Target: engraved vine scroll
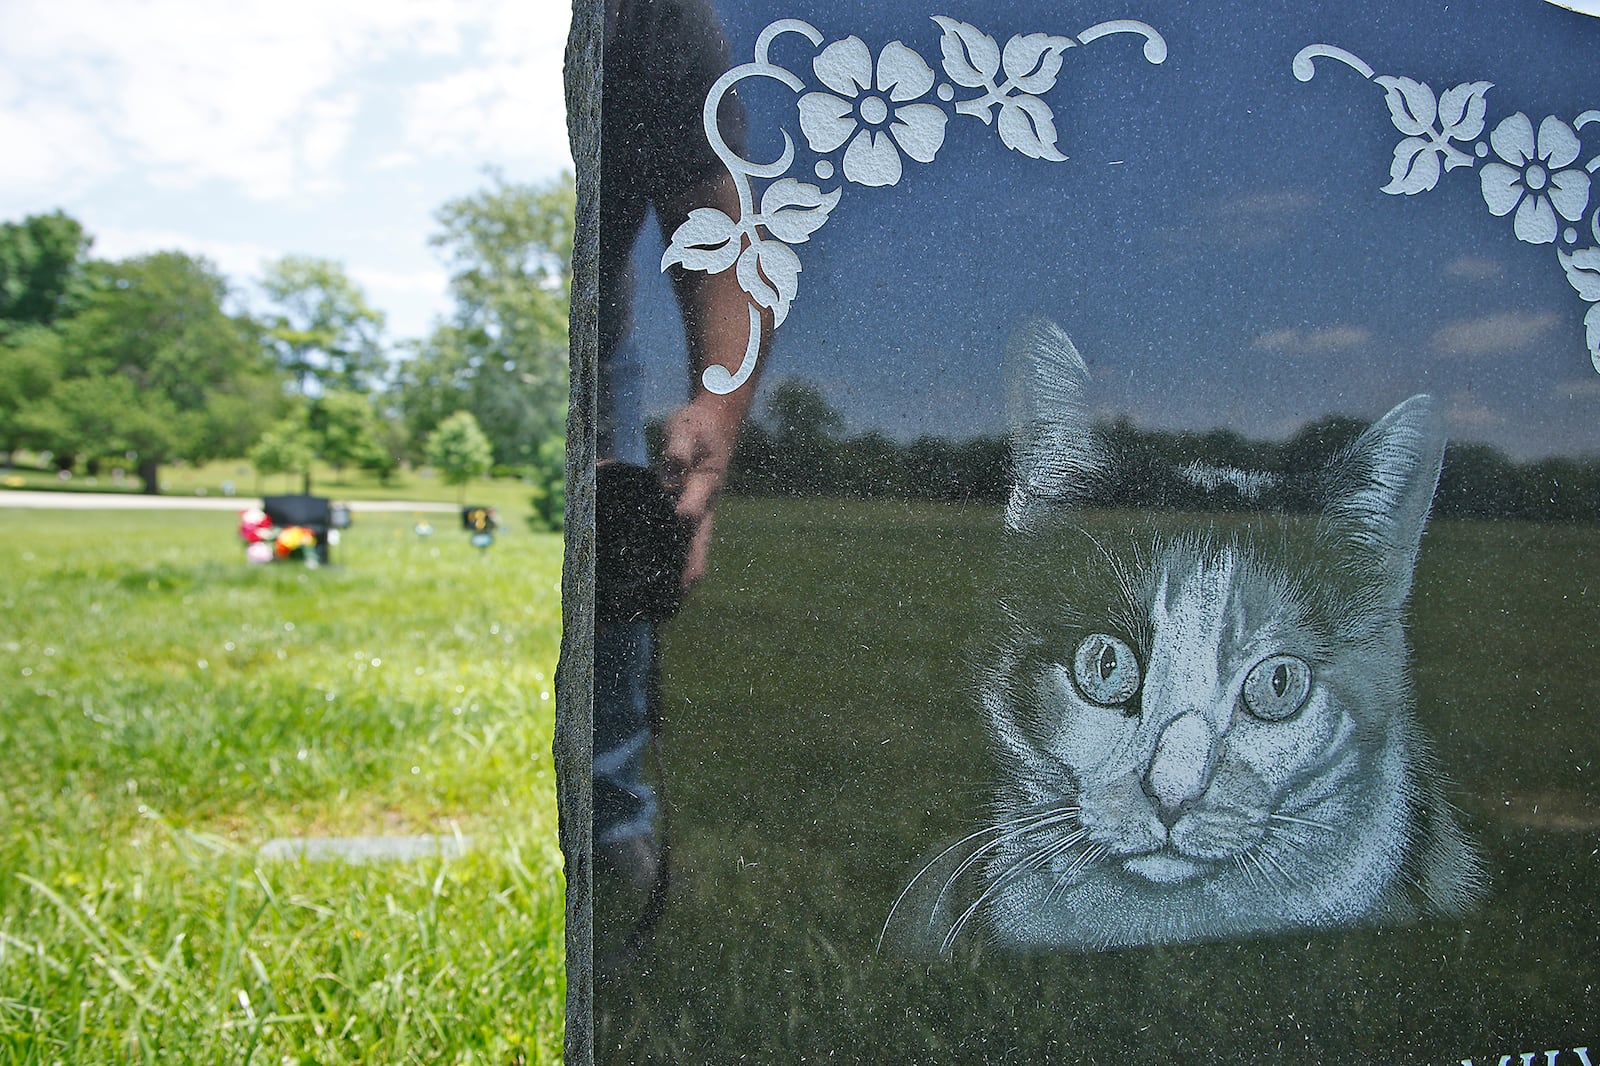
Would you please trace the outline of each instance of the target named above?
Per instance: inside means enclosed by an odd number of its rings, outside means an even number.
[[[970,117],[995,128],[1004,147],[1044,162],[1063,162],[1054,112],[1044,97],[1055,85],[1067,51],[1111,35],[1130,34],[1144,38],[1143,57],[1153,65],[1165,61],[1167,42],[1152,26],[1131,19],[1101,22],[1073,36],[1033,33],[1014,35],[1004,44],[972,25],[942,15],[931,17],[941,30],[938,72],[920,53],[896,39],[874,54],[861,38],[851,35],[824,45],[824,34],[807,22],[791,18],[770,23],[757,37],[753,62],[729,70],[709,90],[703,112],[706,137],[732,177],[740,199],[737,219],[713,208],[696,208],[674,233],[660,265],[716,273],[732,268],[749,301],[749,342],[737,371],[711,365],[701,377],[710,392],[730,393],[750,379],[758,360],[761,309],[769,309],[781,325],[797,295],[801,260],[795,250],[825,224],[847,186],[884,187],[900,183],[907,161],[931,164],[944,146],[951,117]],[[776,160],[763,164],[739,156],[722,137],[716,119],[721,100],[741,82],[757,78],[777,81],[795,93],[798,132],[816,158],[811,170],[815,183],[790,175],[797,154],[790,131],[782,130],[784,148]],[[802,37],[815,50],[810,59],[784,65],[772,59],[773,44],[786,35]]]

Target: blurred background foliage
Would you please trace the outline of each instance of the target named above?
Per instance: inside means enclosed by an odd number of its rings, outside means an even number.
[[[171,250],[111,261],[93,257],[93,235],[61,211],[0,223],[0,466],[10,487],[38,487],[74,477],[93,479],[95,487],[161,492],[175,464],[193,469],[217,462],[246,463],[257,477],[283,475],[309,493],[327,476],[345,494],[371,480],[382,489],[431,464],[429,447],[445,423],[488,446],[488,462],[475,445],[466,476],[511,479],[537,525],[559,527],[549,502],[562,498],[561,470],[548,459],[564,450],[568,357],[566,336],[574,203],[571,175],[541,184],[518,184],[491,170],[484,189],[441,205],[430,241],[449,270],[452,309],[422,338],[389,338],[384,317],[339,262],[292,254],[266,263],[256,279],[229,279],[205,258]],[[438,473],[450,485],[462,485],[456,468]]]

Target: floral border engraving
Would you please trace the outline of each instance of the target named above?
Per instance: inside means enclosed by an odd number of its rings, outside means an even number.
[[[756,368],[763,308],[781,325],[797,293],[801,262],[793,246],[804,243],[826,222],[848,184],[885,188],[901,181],[905,159],[930,164],[941,149],[951,115],[972,117],[995,127],[1003,145],[1028,157],[1059,163],[1067,158],[1058,148],[1054,112],[1041,96],[1054,87],[1067,50],[1116,33],[1143,36],[1143,57],[1153,65],[1166,60],[1167,43],[1151,25],[1128,19],[1099,23],[1073,37],[1036,33],[1014,35],[1003,45],[972,25],[944,16],[931,17],[940,28],[941,80],[920,54],[896,39],[874,56],[860,37],[849,36],[822,47],[823,34],[798,18],[775,21],[758,35],[753,61],[727,71],[708,91],[702,119],[710,144],[733,178],[740,206],[737,219],[715,208],[696,208],[674,233],[660,264],[717,274],[732,267],[749,301],[749,338],[743,360],[734,373],[716,364],[703,371],[702,384],[713,393],[730,393],[746,382]],[[797,123],[809,149],[818,156],[812,172],[831,189],[787,175],[796,155],[790,132],[782,131],[784,150],[775,162],[759,163],[738,156],[722,137],[715,117],[724,95],[748,78],[775,79],[797,94]],[[810,63],[813,83],[769,59],[772,43],[783,34],[799,34],[819,49]],[[767,180],[757,208],[753,180]]]
[[[1545,116],[1537,126],[1521,111],[1501,119],[1484,141],[1490,81],[1465,82],[1437,95],[1428,84],[1408,78],[1375,74],[1373,68],[1347,50],[1322,43],[1304,47],[1292,61],[1295,78],[1308,83],[1315,74],[1315,58],[1338,60],[1382,88],[1394,127],[1405,136],[1395,147],[1389,183],[1380,190],[1391,195],[1412,195],[1434,189],[1445,172],[1477,165],[1481,194],[1490,213],[1497,217],[1512,215],[1513,234],[1524,243],[1556,245],[1556,257],[1570,285],[1589,306],[1584,319],[1587,344],[1595,370],[1600,371],[1600,197],[1591,198],[1592,175],[1600,169],[1600,152],[1579,167],[1583,146],[1580,134],[1590,124],[1600,128],[1600,110],[1586,110],[1569,123],[1558,116]],[[1582,223],[1593,207],[1589,228],[1595,244],[1579,248]]]

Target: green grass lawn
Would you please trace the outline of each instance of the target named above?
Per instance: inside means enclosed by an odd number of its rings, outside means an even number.
[[[1011,955],[964,943],[950,960],[908,960],[876,953],[878,933],[896,895],[924,860],[975,823],[993,772],[971,681],[991,608],[985,597],[1001,519],[996,509],[933,504],[728,500],[720,512],[711,574],[664,633],[664,750],[673,862],[672,899],[654,942],[627,973],[597,985],[597,1058],[607,1063],[781,1061],[917,1063],[1013,1062],[1490,1063],[1516,1051],[1592,1045],[1600,971],[1600,778],[1595,602],[1600,595],[1600,535],[1578,524],[1434,522],[1424,539],[1411,615],[1417,706],[1491,869],[1491,895],[1471,920],[1093,954]],[[1127,535],[1127,516],[1087,516],[1099,537]],[[1195,516],[1160,515],[1158,523],[1194,522]]]
[[[491,550],[480,555],[456,528],[418,539],[407,516],[361,516],[326,568],[246,565],[231,516],[202,513],[0,511],[0,891],[0,1062],[522,1063],[559,1061],[563,1028],[563,891],[550,752],[559,628],[560,539],[511,522]],[[257,848],[274,836],[416,834],[470,836],[465,858],[361,865],[258,861]]]

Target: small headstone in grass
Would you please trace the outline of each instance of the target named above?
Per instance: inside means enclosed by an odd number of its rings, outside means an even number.
[[[471,838],[459,836],[439,836],[426,834],[406,836],[323,837],[295,837],[275,838],[263,844],[258,853],[261,859],[275,861],[295,860],[361,862],[406,862],[439,857],[450,859],[462,857],[471,845]]]

